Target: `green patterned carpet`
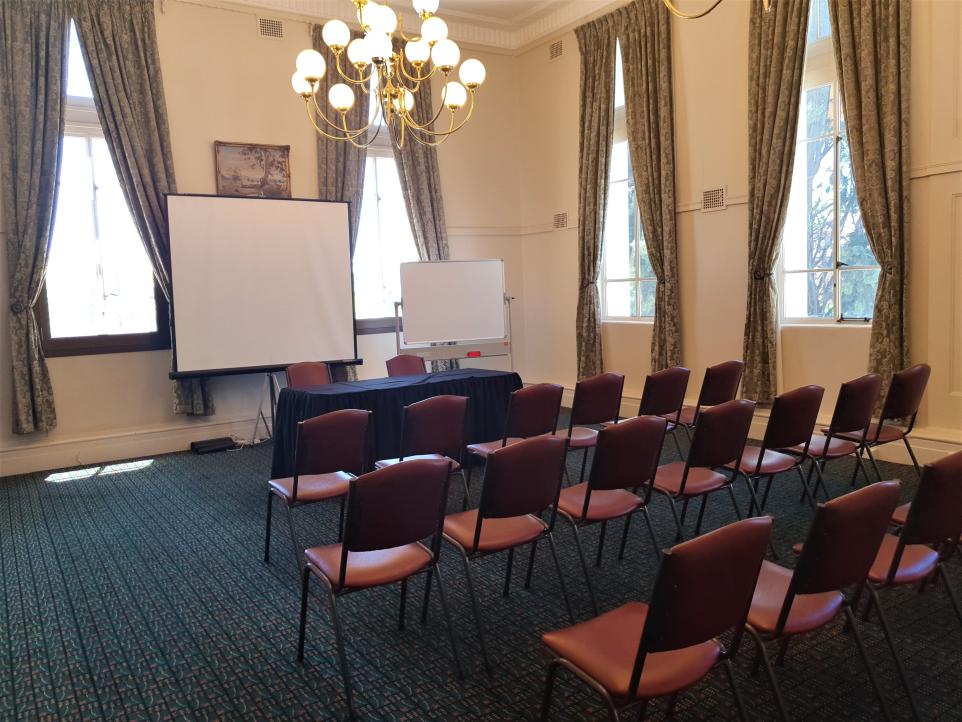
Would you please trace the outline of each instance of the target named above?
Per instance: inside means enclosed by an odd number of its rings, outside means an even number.
[[[25,475],[0,479],[0,668],[0,719],[333,719],[343,712],[343,697],[325,599],[312,599],[305,666],[293,663],[299,594],[285,522],[276,506],[272,565],[261,563],[266,485],[271,449],[266,446],[205,456],[174,454],[146,461],[62,473]],[[460,562],[448,548],[441,557],[468,679],[456,680],[436,594],[427,626],[416,623],[423,580],[412,583],[407,631],[397,632],[398,590],[392,587],[348,596],[341,605],[359,712],[366,719],[416,720],[535,719],[540,702],[546,661],[539,634],[568,623],[547,548],[540,551],[532,591],[522,590],[524,563],[516,564],[512,594],[502,598],[504,556],[486,558],[475,566],[496,672],[489,678],[482,669]],[[912,588],[883,593],[925,719],[962,719],[962,634],[943,589],[937,586],[920,595]],[[837,623],[818,635],[793,641],[779,675],[787,702],[797,718],[867,720],[881,717],[851,638]],[[603,608],[634,599],[648,599],[655,565],[641,519],[633,524],[627,559],[616,561],[620,524],[610,530],[603,568],[592,571]],[[798,479],[777,479],[770,506],[776,518],[775,547],[784,562],[793,563],[789,545],[804,538],[811,514],[798,500]],[[721,719],[735,716],[727,684],[721,670],[679,697],[675,713],[679,719]],[[896,718],[908,718],[908,709],[880,630],[874,621],[864,625],[867,643]],[[753,718],[774,719],[774,708],[764,675],[749,676],[754,650],[747,639],[735,668]],[[584,688],[564,680],[556,689],[553,719],[603,719],[603,711]],[[561,522],[557,536],[578,620],[590,616],[590,605],[569,529]],[[298,527],[304,546],[334,540],[336,506],[298,511]],[[728,495],[714,495],[706,515],[706,530],[734,519]],[[660,540],[667,546],[672,534],[669,508],[659,499],[651,508]],[[848,489],[851,463],[829,464],[832,494]],[[909,499],[915,482],[912,469],[882,464],[884,476],[912,480],[902,495]],[[948,565],[954,585],[962,583],[962,558]],[[584,537],[592,557],[598,532],[589,529]],[[648,708],[656,719],[665,716],[663,700]]]

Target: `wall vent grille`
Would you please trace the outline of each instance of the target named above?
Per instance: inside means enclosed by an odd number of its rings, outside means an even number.
[[[258,35],[263,38],[276,39],[282,39],[284,36],[284,26],[282,20],[271,18],[258,18]]]
[[[722,210],[727,207],[727,186],[703,190],[701,209],[704,212]]]
[[[554,213],[552,225],[553,229],[564,229],[568,227],[568,212],[560,212],[555,214]]]
[[[559,58],[563,55],[564,48],[563,47],[563,41],[559,39],[559,40],[552,42],[549,46],[549,61],[553,61]]]

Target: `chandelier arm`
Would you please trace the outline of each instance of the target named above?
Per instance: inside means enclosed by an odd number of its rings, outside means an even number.
[[[376,138],[379,130],[379,127],[373,137],[367,139],[366,142],[360,143],[356,142],[355,138],[360,136],[349,136],[346,138],[354,148],[361,149],[365,149],[371,145]],[[346,112],[341,112],[342,124],[342,129],[347,133],[351,133],[347,127],[346,120]],[[369,123],[368,128],[371,127]]]
[[[430,127],[433,126],[440,116],[445,108],[444,98],[442,97],[441,103],[437,111],[430,120],[422,124],[417,123],[411,115],[409,109],[406,113],[407,125],[418,130],[424,130],[428,132],[433,132],[426,130]],[[473,107],[473,92],[472,94],[472,109]],[[442,89],[442,96],[444,92]]]
[[[322,111],[314,97],[313,108],[313,114],[310,99],[306,99],[305,105],[308,117],[316,131],[328,138],[338,140],[347,140],[358,137],[367,131],[371,124],[369,124],[355,131],[349,130],[330,121]],[[339,132],[346,132],[348,137],[332,136],[326,131],[315,121],[314,114],[318,115],[327,125]]]
[[[352,84],[362,86],[362,87],[366,93],[367,91],[366,85],[369,84],[373,71],[373,66],[368,67],[372,67],[372,71],[368,73],[367,77],[363,77],[363,74],[357,79],[351,77],[342,70],[340,61],[341,53],[335,53],[335,66],[340,78]]]
[[[419,71],[417,75],[413,76],[408,72],[405,66],[407,64],[403,54],[399,53],[400,62],[395,65],[401,70],[399,74],[411,81],[418,83],[430,79],[438,70],[437,66],[435,66],[429,71],[427,75],[421,75]]]
[[[712,5],[702,12],[694,13],[687,13],[682,11],[673,4],[672,0],[662,0],[667,9],[674,15],[683,19],[697,19],[706,16],[716,8],[720,4],[722,0],[716,0]]]
[[[408,111],[405,115],[408,124],[412,129],[434,137],[448,136],[459,130],[469,121],[472,116],[475,104],[475,96],[472,91],[470,98],[470,102],[465,117],[455,126],[454,119],[455,115],[455,111],[451,111],[451,125],[447,131],[435,131],[428,129],[433,122],[424,125],[420,125],[413,121]],[[435,118],[436,119],[445,106],[442,103],[442,107]]]

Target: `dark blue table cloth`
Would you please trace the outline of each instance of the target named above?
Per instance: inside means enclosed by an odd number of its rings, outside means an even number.
[[[395,457],[399,454],[401,416],[403,406],[434,396],[446,394],[470,397],[467,430],[468,443],[496,440],[502,437],[510,393],[523,386],[518,373],[478,369],[459,369],[448,371],[407,376],[335,383],[303,390],[284,389],[280,392],[275,417],[272,478],[292,476],[297,422],[332,411],[351,408],[364,409],[373,411],[375,459]]]

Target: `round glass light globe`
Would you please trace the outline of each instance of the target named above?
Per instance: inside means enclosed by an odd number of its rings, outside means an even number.
[[[307,49],[300,52],[296,59],[296,68],[299,73],[309,80],[319,80],[325,75],[326,69],[326,63],[322,55],[314,49]]]
[[[376,5],[372,7],[368,6],[364,12],[364,19],[366,24],[370,28],[370,32],[380,34],[390,34],[397,28],[397,16],[391,8],[381,5]]]
[[[368,65],[371,61],[371,57],[366,40],[365,38],[356,38],[350,42],[347,48],[347,55],[350,62],[356,66],[361,65]]]
[[[350,43],[350,31],[347,25],[341,20],[334,19],[329,21],[323,26],[322,33],[322,38],[326,45],[331,48],[344,48]]]
[[[481,61],[473,58],[470,58],[463,61],[459,69],[459,76],[462,83],[469,88],[480,86],[484,82],[486,75],[486,71],[485,67]]]
[[[353,107],[355,100],[353,91],[347,84],[339,83],[332,86],[329,91],[328,98],[331,105],[338,111],[345,111],[349,110]]]
[[[444,102],[447,107],[453,110],[463,107],[467,99],[467,92],[465,88],[460,82],[455,81],[451,81],[446,84],[444,92]]]
[[[430,57],[431,53],[431,49],[427,41],[423,40],[409,41],[405,47],[405,54],[409,62],[413,63],[425,63]]]
[[[367,51],[374,62],[385,61],[391,58],[393,51],[391,39],[388,35],[381,34],[377,34],[373,33],[366,36],[365,40]]]
[[[460,50],[457,44],[453,40],[447,39],[443,39],[436,42],[433,47],[431,53],[432,61],[435,66],[444,69],[450,69],[457,65],[460,59]]]
[[[444,20],[435,16],[425,19],[421,26],[421,38],[431,44],[447,38],[448,34],[448,27]]]
[[[312,94],[312,89],[310,84],[304,76],[299,71],[295,71],[291,77],[291,84],[295,93],[300,96],[306,98]]]
[[[357,10],[357,18],[363,29],[370,28],[371,19],[377,14],[377,10],[381,5],[373,0],[369,0],[368,2]]]
[[[416,12],[423,17],[423,16],[427,15],[429,16],[437,12],[439,5],[439,0],[413,0],[413,6]]]

